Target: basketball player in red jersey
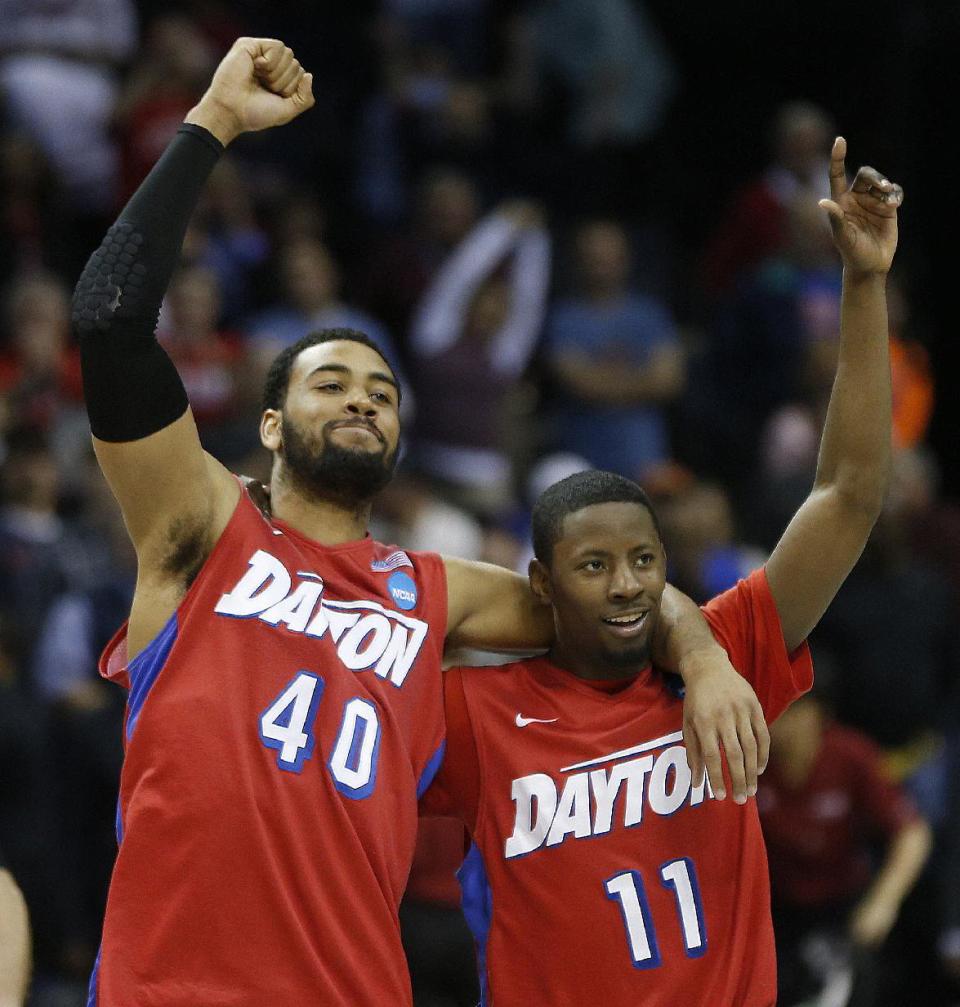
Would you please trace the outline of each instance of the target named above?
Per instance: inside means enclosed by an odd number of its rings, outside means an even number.
[[[533,591],[555,620],[558,636],[548,656],[492,669],[453,669],[445,679],[448,738],[447,758],[424,802],[424,812],[456,815],[466,823],[475,842],[461,871],[465,912],[477,938],[485,1003],[501,1007],[536,1005],[622,1007],[768,1007],[776,1002],[776,970],[765,850],[755,804],[721,804],[689,772],[681,741],[682,710],[676,680],[649,663],[649,640],[659,617],[666,563],[657,519],[642,489],[617,475],[593,472],[575,475],[547,489],[534,510]],[[766,565],[704,607],[713,632],[759,696],[768,722],[812,684],[812,664],[805,641],[863,550],[886,493],[891,447],[891,395],[884,283],[895,250],[901,189],[865,167],[848,190],[844,170],[845,140],[836,140],[831,161],[832,200],[824,201],[844,265],[840,355],[813,490],[790,523]]]
[[[96,454],[120,505],[139,558],[138,580],[130,620],[105,652],[101,671],[130,689],[117,820],[120,844],[89,1001],[98,1007],[253,1007],[310,1003],[362,1007],[411,1003],[396,914],[415,847],[416,801],[441,762],[444,734],[440,669],[444,642],[492,648],[545,647],[553,636],[549,613],[534,602],[524,579],[495,568],[381,546],[365,534],[372,499],[391,474],[398,446],[400,389],[386,360],[364,335],[340,329],[311,336],[279,356],[267,379],[260,433],[274,457],[271,487],[273,518],[263,516],[232,475],[202,450],[180,378],[152,335],[160,304],[200,190],[226,144],[242,132],[283,124],[312,105],[311,80],[289,50],[276,40],[240,39],[221,63],[207,92],[88,263],[77,285],[73,309]],[[668,593],[669,629],[658,638],[657,655],[686,677],[694,771],[707,767],[720,788],[720,742],[733,769],[736,799],[755,792],[757,764],[765,761],[766,729],[751,689],[733,671],[692,602]]]

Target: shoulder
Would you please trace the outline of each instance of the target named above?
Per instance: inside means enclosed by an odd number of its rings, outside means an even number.
[[[823,747],[834,758],[848,766],[864,766],[875,767],[881,765],[882,755],[879,746],[868,737],[858,730],[833,722],[827,728],[824,735]]]

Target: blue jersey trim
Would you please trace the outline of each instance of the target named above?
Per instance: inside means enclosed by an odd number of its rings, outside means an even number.
[[[86,1007],[97,1007],[97,983],[102,951],[102,944],[98,951],[89,981]]]
[[[433,781],[442,764],[445,752],[445,739],[428,761],[420,777],[417,787],[417,799],[420,799]]]
[[[128,711],[126,729],[126,740],[130,740],[148,694],[163,667],[176,640],[178,631],[177,612],[174,613],[160,632],[128,665],[128,673],[131,685],[128,701]]]
[[[469,851],[457,873],[462,892],[461,901],[464,916],[476,943],[477,959],[481,996],[480,1007],[487,1007],[489,1000],[487,969],[487,943],[492,920],[492,892],[481,853],[476,844],[472,844]]]

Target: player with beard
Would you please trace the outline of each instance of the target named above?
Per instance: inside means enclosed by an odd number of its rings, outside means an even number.
[[[272,517],[260,512],[234,475],[203,451],[178,374],[152,334],[196,198],[226,144],[242,132],[281,125],[312,105],[311,78],[280,41],[240,38],[217,69],[209,89],[91,258],[76,287],[74,313],[96,456],[119,503],[138,557],[138,580],[129,620],[104,652],[101,671],[129,689],[117,823],[119,845],[89,1002],[100,1007],[259,1007],[263,1004],[408,1005],[411,999],[396,914],[414,852],[417,798],[431,781],[444,750],[441,667],[444,644],[502,649],[547,646],[552,620],[521,578],[498,568],[383,546],[366,535],[372,498],[390,477],[398,455],[400,389],[385,358],[363,334],[340,329],[308,337],[278,356],[266,383],[260,435],[272,455]],[[729,761],[736,799],[755,793],[757,762],[765,762],[766,735],[755,697],[714,642],[697,607],[668,589],[656,654],[688,679],[687,715],[694,773],[706,766],[721,789],[720,742]]]
[[[688,771],[681,736],[682,712],[676,678],[661,672],[650,649],[666,582],[666,556],[656,515],[640,487],[611,473],[589,472],[569,477],[545,491],[534,509],[530,587],[556,623],[556,640],[548,656],[492,669],[452,669],[445,678],[448,753],[422,810],[462,818],[475,842],[461,872],[465,913],[478,941],[484,1002],[505,1007],[543,1004],[666,1007],[773,1007],[777,991],[767,863],[756,805],[719,804]],[[891,451],[891,394],[885,283],[896,245],[901,190],[870,168],[861,168],[850,190],[845,183],[845,140],[836,139],[831,160],[831,200],[824,200],[844,266],[839,359],[813,488],[764,566],[704,607],[713,631],[756,691],[769,722],[812,685],[812,666],[806,640],[863,550],[887,492]]]

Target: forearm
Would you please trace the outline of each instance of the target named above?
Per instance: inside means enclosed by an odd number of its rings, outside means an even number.
[[[689,669],[691,659],[705,651],[722,651],[722,647],[716,640],[700,608],[687,596],[669,584],[665,588],[661,601],[660,615],[653,642],[652,659],[658,667],[684,676]]]
[[[891,844],[884,863],[867,892],[865,900],[881,900],[898,907],[912,888],[921,872],[930,852],[932,840],[929,826],[922,819],[903,827]]]
[[[30,936],[27,909],[19,889],[8,872],[0,869],[0,1007],[19,1007],[24,1003],[30,976]]]
[[[183,127],[108,232],[99,249],[92,256],[78,282],[73,300],[73,319],[80,346],[85,396],[93,434],[105,441],[138,440],[176,420],[187,408],[186,396],[174,367],[153,338],[162,299],[177,262],[190,217],[206,180],[223,148],[207,131],[192,127]]]
[[[815,483],[818,488],[828,487],[835,490],[851,508],[875,516],[879,511],[888,486],[891,460],[891,390],[888,327],[885,291],[885,274],[852,275],[845,269],[841,308],[841,329],[839,361],[822,438]]]

